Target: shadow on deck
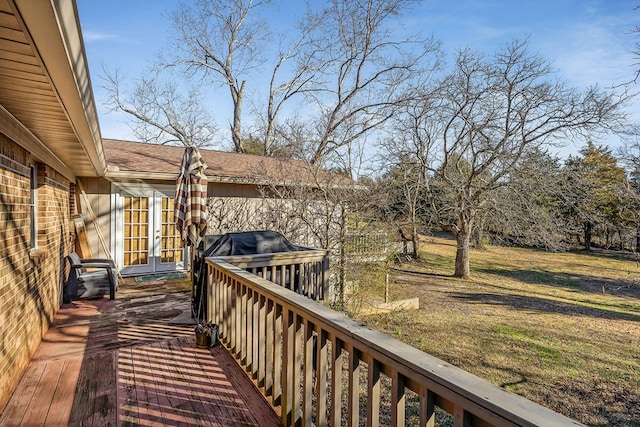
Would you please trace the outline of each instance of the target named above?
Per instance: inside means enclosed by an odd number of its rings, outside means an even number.
[[[82,425],[86,426],[121,425],[183,425],[188,426],[217,425],[270,426],[280,425],[278,417],[230,354],[221,345],[209,350],[195,348],[193,325],[170,325],[171,320],[190,308],[190,293],[185,291],[184,281],[136,283],[128,279],[113,301],[106,299],[75,301],[62,307],[44,338],[0,418],[0,425]]]

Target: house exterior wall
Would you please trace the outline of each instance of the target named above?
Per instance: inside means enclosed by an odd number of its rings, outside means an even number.
[[[227,183],[209,183],[208,188],[207,209],[208,213],[207,218],[208,227],[207,234],[222,234],[230,232],[265,229],[261,216],[262,199],[260,193],[255,185],[225,184]]]
[[[211,182],[208,185],[208,197],[238,197],[251,199],[252,198],[261,198],[261,193],[256,185],[243,184],[219,183]]]
[[[265,190],[254,184],[241,184],[208,182],[208,227],[207,234],[215,235],[233,232],[269,229],[280,232],[294,243],[310,247],[322,247],[322,242],[318,237],[318,230],[322,230],[327,210],[340,212],[332,206],[327,206],[322,202],[312,199],[309,194],[301,195],[282,194],[277,197],[265,197]],[[78,189],[79,197],[78,203],[85,222],[93,256],[98,257],[109,257],[105,250],[105,246],[100,240],[96,227],[99,227],[106,246],[110,252],[114,250],[112,238],[113,224],[115,217],[111,194],[118,185],[174,186],[176,181],[148,179],[143,182],[139,180],[116,180],[112,183],[108,178],[82,178]],[[113,258],[117,260],[117,254],[113,253]],[[86,198],[80,193],[85,190]],[[93,212],[89,210],[87,200]],[[292,201],[289,197],[297,198]]]
[[[217,215],[214,226],[210,227],[210,233],[218,234],[230,231],[240,231],[265,228],[265,224],[258,213],[262,212],[263,203],[261,194],[256,185],[209,183],[208,192],[212,205],[218,206]],[[91,248],[94,257],[109,257],[100,241],[96,227],[98,227],[110,252],[114,249],[111,246],[112,238],[111,234],[115,213],[111,205],[112,182],[104,178],[81,178],[78,190],[78,209],[85,221],[87,233]],[[148,180],[143,184],[154,185],[175,185],[175,181]],[[83,188],[86,195],[86,200],[81,193]],[[136,181],[129,184],[142,183]],[[91,214],[92,209],[95,219]],[[214,221],[213,217],[209,220]]]
[[[110,252],[112,211],[111,202],[111,182],[103,178],[83,178],[79,180],[78,196],[79,210],[85,222],[89,241],[93,257],[100,258],[109,258],[110,256],[106,249]],[[96,229],[98,226],[101,232],[101,238]],[[86,200],[82,193],[82,189],[86,195]]]
[[[0,348],[0,411],[5,405],[53,318],[60,306],[63,280],[65,273],[64,257],[73,249],[75,234],[70,222],[71,212],[75,208],[71,194],[72,187],[69,181],[47,165],[35,163],[29,152],[0,133],[0,233]],[[31,248],[30,183],[30,167],[34,163],[37,169],[37,219],[37,250]]]
[[[334,205],[311,198],[298,197],[294,194],[281,195],[280,197],[270,197],[255,186],[247,186],[243,195],[237,191],[225,194],[221,191],[212,192],[210,186],[207,203],[207,234],[215,235],[230,232],[261,230],[271,230],[280,232],[293,243],[309,247],[323,247],[323,243],[319,237],[324,228],[323,224],[329,216],[331,224],[339,220],[335,216],[341,211]]]

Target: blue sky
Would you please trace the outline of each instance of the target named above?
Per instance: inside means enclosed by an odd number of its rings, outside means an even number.
[[[640,1],[635,0],[426,0],[415,5],[404,20],[407,32],[423,31],[441,41],[446,52],[454,52],[459,48],[469,47],[491,53],[512,39],[529,37],[531,50],[538,53],[553,64],[563,78],[576,87],[583,87],[594,84],[607,87],[629,81],[633,76],[633,48],[638,39],[631,34],[633,28],[640,25],[640,10],[633,11]],[[133,137],[123,115],[107,114],[104,106],[105,91],[100,88],[103,65],[111,69],[117,68],[131,78],[138,77],[166,44],[173,31],[166,16],[179,4],[175,0],[131,1],[113,0],[107,1],[77,0],[81,22],[103,137],[129,139]],[[303,0],[279,0],[272,19],[275,25],[284,25],[288,14],[303,7]],[[227,129],[230,108],[218,108],[215,117],[220,129]],[[629,108],[636,121],[640,122],[640,98]],[[225,88],[213,88],[212,98],[229,99]],[[602,141],[613,146],[619,144],[616,139]],[[570,147],[566,149],[575,152],[577,147]],[[635,86],[640,91],[640,82]]]

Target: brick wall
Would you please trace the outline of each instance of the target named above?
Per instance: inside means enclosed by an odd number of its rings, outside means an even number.
[[[70,221],[70,210],[76,208],[70,205],[70,184],[68,180],[47,165],[35,163],[30,154],[0,133],[0,412],[5,405],[60,305],[62,285],[64,274],[64,256],[71,251],[75,237]],[[36,164],[38,188],[38,228],[37,232],[38,250],[33,252],[30,242],[30,168],[32,164]]]

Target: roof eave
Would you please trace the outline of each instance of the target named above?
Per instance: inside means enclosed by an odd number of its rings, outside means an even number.
[[[159,181],[166,180],[176,180],[178,177],[178,172],[173,173],[161,172],[131,171],[124,171],[109,167],[105,177],[110,180],[155,180]],[[206,176],[209,183],[241,184],[258,185],[266,185],[269,181],[262,179],[253,179],[216,176]]]
[[[92,166],[96,176],[104,176],[107,170],[89,72],[76,5],[73,0],[9,0],[15,7],[29,32],[37,54],[40,58],[76,136]],[[72,170],[74,165],[68,165]]]
[[[131,171],[123,171],[110,166],[104,178],[113,181],[169,181],[178,179],[178,173]],[[304,183],[284,181],[265,178],[257,179],[232,177],[218,176],[207,176],[208,183],[249,185],[262,186],[293,187],[313,188],[318,186],[312,183]],[[349,189],[353,190],[356,189],[361,190],[365,188],[357,184],[333,184],[330,188],[347,190]]]
[[[18,141],[18,144],[37,157],[51,166],[70,180],[75,180],[76,176],[74,172],[61,160],[26,127],[0,104],[0,128],[12,141]]]

